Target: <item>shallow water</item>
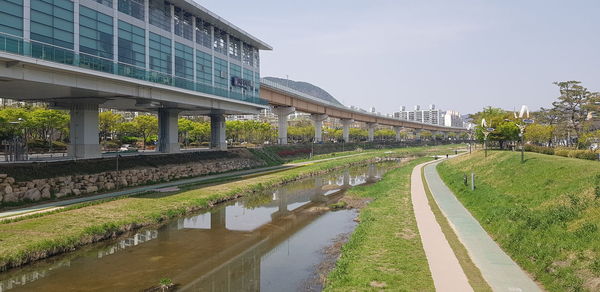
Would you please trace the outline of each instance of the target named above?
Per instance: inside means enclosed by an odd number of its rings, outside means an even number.
[[[320,283],[314,280],[318,265],[323,259],[322,250],[341,234],[349,233],[354,229],[356,212],[352,210],[330,212],[323,208],[337,201],[348,187],[377,181],[396,161],[381,164],[350,168],[322,176],[308,178],[230,202],[206,212],[176,219],[157,229],[147,229],[116,239],[88,246],[82,249],[0,274],[0,292],[9,291],[143,291],[157,286],[161,278],[170,278],[179,291],[316,291],[321,289]]]

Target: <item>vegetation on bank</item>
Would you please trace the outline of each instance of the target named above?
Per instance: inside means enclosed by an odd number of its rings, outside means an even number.
[[[328,275],[325,291],[356,291],[388,289],[395,291],[431,291],[435,290],[425,253],[423,249],[410,198],[410,176],[415,166],[432,158],[418,158],[401,167],[386,173],[383,179],[375,184],[355,187],[349,190],[346,196],[372,199],[372,202],[362,209],[359,216],[360,222],[350,239],[342,248],[342,254],[336,265],[335,269]]]
[[[566,157],[582,159],[591,160],[600,160],[600,152],[595,150],[582,150],[570,148],[556,148],[543,146],[531,145],[525,145],[524,151],[533,152],[545,154],[550,155],[556,155]]]
[[[198,209],[206,208],[223,201],[232,199],[247,193],[263,189],[310,175],[358,163],[363,163],[373,158],[391,155],[395,156],[422,155],[433,148],[406,148],[395,150],[387,155],[384,150],[370,152],[366,154],[327,161],[289,170],[201,188],[172,194],[163,194],[155,193],[109,201],[101,204],[89,204],[81,208],[71,208],[62,212],[56,212],[25,220],[0,223],[0,268],[20,265],[31,261],[74,249],[81,245],[116,236],[125,231],[153,224],[158,224],[170,218],[183,215]]]
[[[489,151],[487,159],[481,151],[444,162],[437,167],[441,176],[463,204],[478,220],[486,230],[517,263],[527,271],[549,291],[600,291],[600,286],[600,169],[597,162],[531,153],[526,154],[526,163],[520,163],[520,153],[510,152]],[[475,172],[476,180],[476,190],[472,191],[463,183],[463,175]]]

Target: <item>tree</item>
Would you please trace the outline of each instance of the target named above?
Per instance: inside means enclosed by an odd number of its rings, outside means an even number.
[[[535,143],[539,145],[549,144],[552,138],[554,130],[554,126],[550,125],[544,125],[539,123],[530,124],[526,129],[524,134],[527,141]]]
[[[194,129],[194,124],[197,123],[193,121],[185,118],[179,118],[178,121],[178,128],[179,136],[183,142],[183,144],[187,146],[189,141],[189,136],[190,132]]]
[[[146,142],[148,142],[148,138],[153,135],[158,135],[158,120],[156,116],[150,115],[139,115],[132,120],[133,124],[137,132],[142,136],[143,140],[143,148],[145,151]]]
[[[429,131],[421,131],[420,136],[422,140],[430,140],[433,136],[433,134]]]
[[[117,114],[111,111],[104,111],[99,114],[99,128],[100,136],[101,140],[105,141],[119,130],[119,125],[124,122],[124,118],[121,114]]]
[[[553,103],[554,110],[559,113],[559,120],[564,123],[567,133],[567,141],[568,145],[577,140],[582,131],[589,112],[598,107],[593,103],[597,97],[597,94],[593,94],[586,88],[580,85],[582,83],[578,81],[565,81],[563,82],[555,82],[553,83],[559,87],[560,95],[557,101]]]
[[[376,131],[375,131],[374,135],[380,140],[387,140],[394,139],[396,134],[394,133],[396,132],[390,129],[380,129]]]
[[[488,141],[498,141],[500,148],[504,148],[505,143],[509,141],[516,141],[519,137],[519,129],[514,120],[514,116],[510,112],[497,108],[488,107],[479,112],[471,115],[471,117],[477,126],[475,129],[475,138],[481,142],[485,139],[483,134],[484,128],[495,128],[488,136]],[[487,123],[487,127],[481,125],[482,119],[485,119]]]
[[[69,128],[69,123],[70,117],[65,111],[52,110],[43,108],[35,108],[30,114],[25,124],[30,128],[32,135],[36,136],[40,140],[44,141],[46,144],[51,146],[54,139],[55,134],[61,134],[61,136],[67,133]]]

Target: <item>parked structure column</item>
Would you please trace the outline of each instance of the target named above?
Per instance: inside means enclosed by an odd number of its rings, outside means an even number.
[[[322,142],[322,122],[328,118],[328,115],[324,114],[311,114],[311,118],[314,124],[315,130],[315,142]]]
[[[341,119],[341,121],[343,128],[343,138],[344,142],[350,142],[349,132],[350,130],[351,125],[355,122],[354,121],[353,119]]]
[[[368,140],[369,142],[373,142],[374,140],[374,136],[375,128],[377,127],[377,123],[367,123],[368,133]]]
[[[401,140],[401,132],[403,129],[403,127],[398,126],[394,126],[393,129],[395,132],[395,140],[396,142],[400,142]]]
[[[278,118],[278,144],[284,145],[288,143],[288,137],[287,133],[288,125],[288,116],[294,112],[295,112],[295,107],[274,107],[272,110],[274,114],[276,114]]]
[[[85,103],[74,103],[69,105],[70,115],[70,144],[68,148],[68,152],[69,156],[79,159],[84,159],[97,158],[101,157],[99,138],[99,104],[94,102],[87,102]]]
[[[158,121],[159,125],[158,132],[158,152],[165,153],[176,153],[180,152],[180,147],[178,139],[178,124],[179,110],[175,109],[162,108],[158,110]]]
[[[210,145],[211,149],[220,150],[227,150],[226,137],[226,127],[225,123],[226,119],[224,114],[216,113],[210,115],[211,127],[211,138]]]

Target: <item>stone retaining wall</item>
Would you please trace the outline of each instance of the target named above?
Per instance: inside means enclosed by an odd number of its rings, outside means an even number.
[[[164,182],[180,179],[255,167],[264,166],[264,162],[258,160],[246,158],[232,158],[230,159],[217,159],[198,162],[174,165],[167,165],[156,168],[145,168],[103,172],[97,174],[64,176],[52,178],[19,182],[5,174],[0,174],[0,206],[10,203],[15,203],[29,201],[38,201],[53,198],[59,198],[67,196],[77,196],[104,191],[108,191],[153,183]]]

